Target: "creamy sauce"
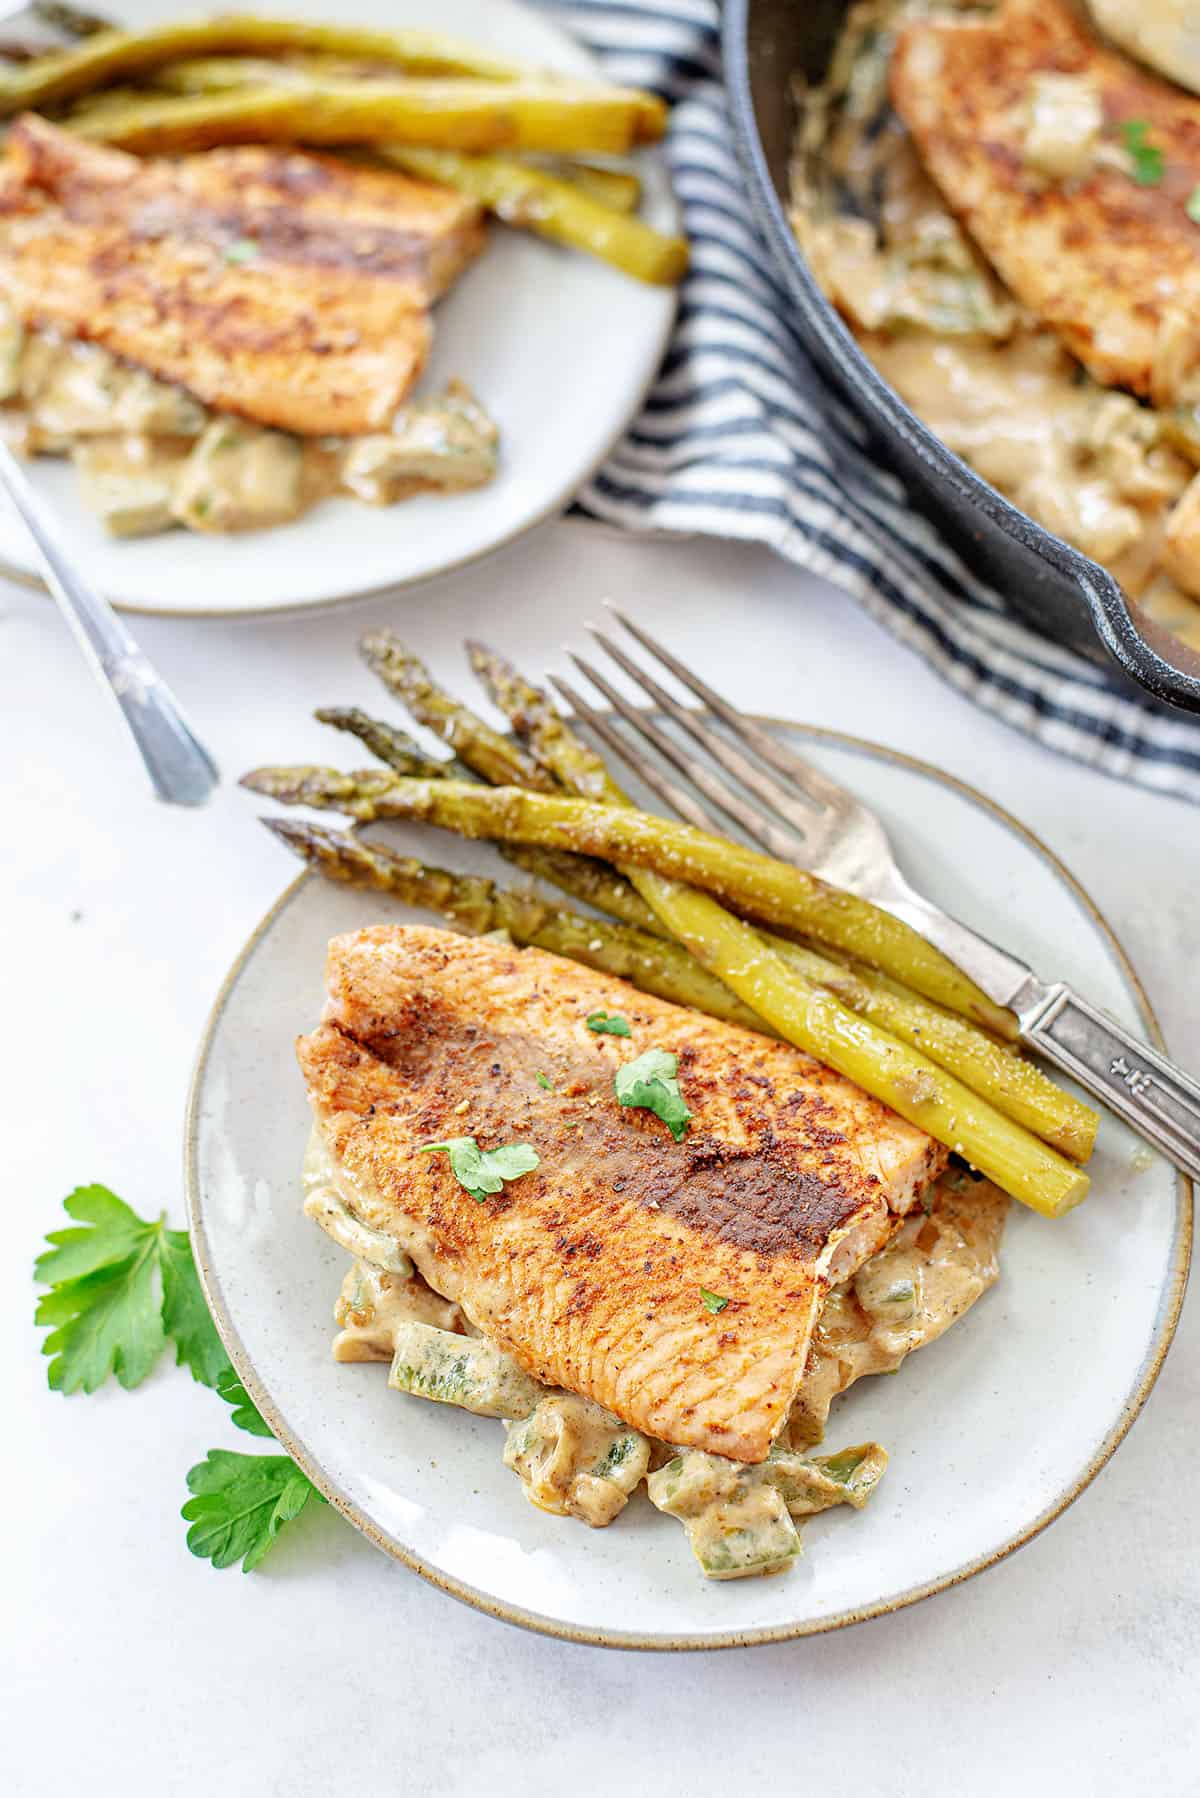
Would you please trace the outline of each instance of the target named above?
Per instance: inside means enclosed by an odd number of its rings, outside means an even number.
[[[436,1294],[417,1273],[406,1277],[363,1261],[355,1261],[345,1278],[333,1315],[340,1326],[332,1346],[333,1358],[340,1362],[391,1361],[395,1352],[397,1332],[402,1324],[412,1321],[423,1322],[452,1333],[466,1334],[465,1321],[458,1306]]]
[[[411,1318],[400,1323],[394,1333],[394,1354],[388,1382],[395,1389],[436,1402],[458,1406],[475,1414],[507,1420],[528,1418],[547,1389],[523,1371],[515,1360],[485,1338],[461,1336]]]
[[[700,1568],[709,1579],[724,1580],[782,1572],[802,1551],[802,1542],[779,1491],[753,1469],[694,1451],[677,1457],[648,1479],[648,1494],[657,1508],[681,1519]]]
[[[680,1519],[705,1576],[722,1580],[783,1571],[802,1550],[795,1520],[844,1503],[861,1509],[886,1469],[887,1455],[874,1443],[819,1457],[798,1452],[820,1440],[832,1399],[860,1376],[894,1370],[910,1352],[943,1333],[997,1277],[996,1255],[1009,1202],[996,1188],[967,1178],[941,1180],[924,1210],[906,1220],[886,1245],[829,1295],[818,1320],[805,1378],[780,1441],[765,1462],[752,1466],[650,1440],[589,1399],[543,1387],[486,1337],[479,1336],[458,1305],[430,1288],[393,1236],[371,1224],[371,1196],[351,1184],[314,1128],[304,1160],[305,1211],[355,1256],[335,1307],[334,1359],[345,1362],[392,1361],[389,1384],[403,1392],[506,1421],[505,1463],[519,1476],[529,1501],[544,1510],[602,1528],[615,1519],[644,1479],[654,1506]]]
[[[207,409],[185,392],[90,345],[25,331],[10,313],[0,311],[0,429],[6,442],[25,455],[69,455],[79,472],[81,498],[114,536],[141,536],[177,527],[218,534],[271,527],[298,518],[324,499],[341,493],[375,506],[387,506],[422,491],[462,491],[489,483],[498,465],[497,428],[466,387],[453,381],[438,397],[413,401],[398,412],[387,430],[356,438],[301,438]]]
[[[765,1463],[751,1467],[693,1450],[677,1456],[648,1478],[648,1493],[655,1506],[682,1521],[701,1569],[712,1579],[729,1579],[779,1572],[802,1551],[794,1520],[843,1504],[863,1508],[887,1467],[887,1454],[876,1444],[863,1444],[831,1456],[807,1459],[792,1451],[774,1449]]]
[[[928,9],[921,0],[871,0],[852,9],[826,88],[807,95],[793,170],[792,224],[819,283],[850,324],[877,369],[942,440],[1015,505],[1106,567],[1146,613],[1196,648],[1200,640],[1200,395],[1190,392],[1179,371],[1195,362],[1196,319],[1190,307],[1164,320],[1154,371],[1155,408],[1093,383],[1048,329],[1024,314],[974,247],[922,170],[907,134],[886,103],[890,26],[899,16]],[[1086,173],[1093,159],[1126,153],[1100,138],[1099,102],[1085,80],[1064,73],[1037,76],[1022,101],[1022,143],[1032,178],[1068,183]],[[1092,4],[1097,15],[1124,10]]]
[[[940,1183],[927,1216],[921,1209],[904,1221],[888,1246],[860,1268],[853,1279],[831,1292],[817,1321],[805,1374],[781,1439],[798,1449],[821,1441],[832,1400],[860,1377],[895,1371],[908,1354],[936,1339],[990,1288],[998,1276],[998,1251],[1010,1201],[989,1183],[977,1183],[964,1176],[962,1186]]]
[[[360,1214],[355,1205],[356,1194],[343,1169],[335,1162],[315,1124],[306,1147],[301,1173],[305,1213],[353,1256],[403,1279],[410,1279],[414,1272],[412,1260],[391,1235],[372,1227]]]
[[[650,1442],[595,1402],[566,1392],[542,1398],[529,1418],[509,1426],[504,1455],[505,1464],[518,1474],[531,1503],[552,1514],[575,1517],[595,1528],[611,1524],[648,1472]]]

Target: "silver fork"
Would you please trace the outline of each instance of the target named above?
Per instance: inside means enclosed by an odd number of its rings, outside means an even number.
[[[102,687],[114,701],[134,741],[158,799],[188,807],[204,805],[220,779],[214,760],[193,732],[169,688],[106,601],[82,576],[60,547],[61,531],[34,491],[9,447],[0,441],[0,481],[30,533],[45,580]]]
[[[86,582],[61,548],[61,529],[37,497],[10,448],[0,442],[0,482],[29,531],[46,582],[102,687],[115,702],[135,743],[157,797],[169,803],[195,807],[205,803],[219,780],[215,762],[189,726],[174,696],[105,599]],[[5,6],[0,0],[0,63],[43,54],[107,28],[106,19],[55,0],[32,0],[27,4]]]
[[[699,756],[623,695],[595,665],[572,653],[571,661],[633,731],[686,779],[687,786],[670,777],[564,680],[553,683],[579,718],[681,817],[705,830],[721,829],[709,806],[721,811],[769,853],[864,897],[905,922],[954,961],[993,1001],[1015,1012],[1022,1041],[1063,1070],[1187,1173],[1200,1179],[1200,1084],[1063,982],[1045,982],[1028,966],[942,911],[910,886],[897,866],[883,825],[871,810],[756,722],[738,712],[636,624],[614,611],[625,633],[701,701],[702,710],[683,704],[608,635],[592,630],[598,643],[635,686],[704,753]]]

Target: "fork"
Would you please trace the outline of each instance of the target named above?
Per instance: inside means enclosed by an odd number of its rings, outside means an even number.
[[[0,443],[0,482],[31,535],[44,578],[102,687],[115,701],[134,740],[157,797],[169,803],[195,807],[206,801],[219,779],[214,761],[188,725],[173,695],[109,605],[81,576],[60,547],[61,531],[37,497],[8,445]],[[0,0],[0,62],[40,55],[108,28],[105,19],[52,0],[30,0],[30,4],[5,8]],[[32,37],[11,35],[32,29]]]
[[[569,651],[571,662],[642,742],[685,778],[677,782],[565,680],[551,676],[559,694],[602,742],[685,820],[707,831],[722,829],[714,813],[721,812],[770,854],[865,898],[907,924],[956,963],[992,1000],[1015,1013],[1022,1042],[1071,1076],[1188,1175],[1200,1178],[1200,1084],[1063,981],[1045,982],[1030,967],[944,912],[912,887],[898,868],[884,826],[868,807],[752,719],[739,712],[640,627],[615,609],[611,614],[635,643],[702,703],[700,708],[685,705],[613,638],[593,628],[592,637],[635,687],[703,753],[697,755],[641,707],[630,702],[596,665]]]
[[[61,530],[40,501],[9,447],[0,441],[0,483],[30,533],[45,580],[102,687],[115,702],[139,752],[157,798],[188,807],[205,804],[220,778],[214,760],[187,723],[173,694],[106,601],[84,579],[60,547]]]

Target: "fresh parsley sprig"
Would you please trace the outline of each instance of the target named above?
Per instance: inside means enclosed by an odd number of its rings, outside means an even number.
[[[182,1508],[181,1516],[190,1523],[186,1545],[195,1556],[209,1559],[218,1571],[241,1561],[244,1573],[255,1569],[274,1545],[283,1526],[298,1516],[310,1499],[325,1502],[300,1469],[286,1455],[246,1455],[213,1448],[203,1462],[188,1470],[187,1486],[194,1495]]]
[[[48,1234],[49,1248],[35,1262],[35,1278],[50,1288],[39,1300],[34,1321],[51,1329],[42,1350],[51,1357],[48,1385],[65,1394],[96,1391],[113,1374],[126,1390],[139,1385],[153,1369],[169,1339],[175,1346],[177,1364],[188,1366],[196,1380],[212,1388],[232,1407],[232,1423],[248,1433],[270,1439],[272,1434],[228,1360],[204,1299],[187,1232],[167,1228],[164,1218],[146,1222],[104,1185],[75,1188],[63,1205],[77,1226]],[[214,1449],[186,1475],[192,1497],[183,1507],[189,1551],[222,1569],[239,1561],[250,1572],[272,1548],[282,1528],[311,1500],[325,1502],[300,1469],[285,1455],[248,1455]]]
[[[677,1143],[685,1135],[692,1117],[677,1080],[678,1056],[659,1049],[650,1049],[634,1060],[619,1067],[613,1080],[616,1096],[622,1105],[648,1109],[664,1121]]]
[[[81,1226],[49,1233],[50,1248],[35,1263],[35,1279],[51,1288],[39,1301],[34,1321],[52,1328],[42,1352],[51,1357],[49,1386],[65,1393],[94,1392],[112,1373],[127,1390],[138,1385],[152,1370],[169,1337],[175,1344],[177,1364],[188,1366],[195,1379],[212,1388],[228,1363],[198,1282],[187,1232],[168,1229],[163,1218],[147,1223],[102,1184],[76,1188],[64,1202],[65,1212]]]

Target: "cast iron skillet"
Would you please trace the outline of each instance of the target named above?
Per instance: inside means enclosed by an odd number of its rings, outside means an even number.
[[[1003,593],[1037,630],[1094,657],[1099,643],[1126,674],[1157,699],[1200,713],[1200,656],[1147,619],[1133,617],[1120,585],[1103,569],[1016,509],[953,454],[923,425],[873,367],[818,288],[788,226],[785,211],[790,150],[795,121],[791,84],[795,71],[820,81],[847,8],[847,0],[724,0],[723,23],[725,69],[736,141],[757,223],[774,254],[795,304],[797,326],[814,360],[864,420],[883,458],[903,479],[920,505],[978,574]]]

